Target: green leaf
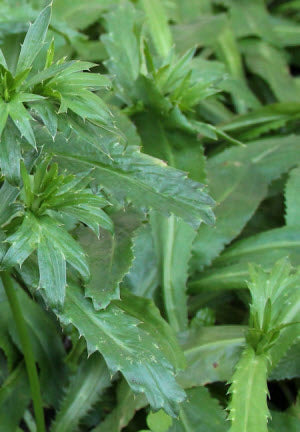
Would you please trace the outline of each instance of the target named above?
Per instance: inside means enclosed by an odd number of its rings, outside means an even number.
[[[117,82],[120,83],[123,88],[130,91],[133,83],[138,77],[140,70],[140,66],[139,43],[136,35],[135,28],[138,31],[136,27],[137,16],[137,12],[131,3],[127,2],[122,2],[113,10],[106,15],[106,20],[107,34],[102,35],[101,38],[104,44],[105,48],[109,55],[109,60],[106,61],[109,71],[112,75],[116,77]]]
[[[45,294],[50,305],[55,306],[60,306],[64,303],[66,284],[66,261],[82,275],[83,279],[87,280],[90,274],[85,254],[80,246],[66,230],[58,226],[58,224],[49,217],[42,217],[39,222],[40,237],[38,247],[38,262],[40,274],[40,288],[45,289]]]
[[[286,185],[285,193],[286,209],[286,214],[285,218],[287,226],[300,225],[300,196],[299,192],[300,188],[300,169],[299,167],[291,171],[289,179]]]
[[[226,24],[226,14],[220,14],[212,15],[204,14],[200,16],[194,16],[192,22],[186,23],[180,23],[171,27],[172,29],[173,37],[178,51],[182,53],[195,46],[201,47],[214,44],[223,31]],[[197,5],[197,11],[199,11],[199,5]]]
[[[245,148],[237,147],[228,149],[209,159],[207,163],[207,173],[210,192],[219,204],[215,210],[217,218],[216,228],[212,230],[202,225],[199,229],[193,248],[194,255],[192,266],[200,271],[207,265],[223,250],[224,246],[235,238],[241,231],[255,211],[261,201],[265,197],[267,190],[267,185],[295,165],[295,158],[300,152],[295,136],[269,138],[250,143]]]
[[[230,26],[228,25],[223,28],[222,34],[220,33],[215,45],[216,49],[216,53],[220,60],[224,62],[230,75],[236,79],[243,82],[247,86],[243,64],[242,57],[234,34]],[[238,113],[242,114],[247,111],[247,107],[243,99],[240,99],[238,95],[233,95],[234,104]]]
[[[300,264],[300,230],[296,227],[283,227],[271,230],[238,241],[227,249],[221,256],[214,261],[214,265],[200,274],[190,282],[189,287],[190,292],[198,292],[204,289],[214,289],[218,290],[225,289],[237,289],[246,287],[246,281],[248,277],[248,263],[252,262],[261,265],[264,269],[269,270],[278,259],[289,256],[291,263],[296,266]]]
[[[22,361],[9,376],[0,389],[0,421],[2,432],[15,432],[18,425],[24,414],[26,408],[30,401],[30,391],[25,367]]]
[[[5,127],[9,113],[8,104],[6,103],[1,99],[0,100],[0,137]]]
[[[153,41],[155,45],[157,51],[160,56],[164,57],[168,55],[172,47],[172,37],[166,14],[164,8],[163,4],[158,0],[154,0],[150,3],[146,0],[142,0],[141,3],[144,10],[146,14],[147,20]]]
[[[46,291],[47,295],[47,299],[50,305],[60,305],[64,304],[66,280],[66,262],[63,254],[52,239],[48,237],[49,233],[45,229],[45,233],[41,234],[38,247],[38,262],[40,274],[40,287]],[[58,231],[57,235],[59,235]]]
[[[299,430],[300,426],[300,422],[299,418],[295,417],[292,416],[285,412],[281,412],[272,410],[274,411],[271,411],[271,417],[270,424],[269,428],[270,432],[296,432]]]
[[[157,260],[156,252],[154,246],[153,238],[150,225],[148,224],[144,224],[138,229],[133,240],[133,247],[132,247],[134,258],[133,262],[128,274],[125,275],[122,286],[123,286],[134,294],[148,298],[152,298],[153,294],[159,283],[159,278]]]
[[[108,148],[110,152],[108,156],[100,152],[89,143],[83,148],[81,140],[74,136],[67,141],[60,135],[54,141],[43,134],[40,138],[49,152],[53,151],[57,156],[60,166],[74,172],[81,172],[94,167],[93,175],[97,182],[104,187],[118,199],[130,199],[136,206],[153,208],[165,214],[173,213],[182,218],[187,222],[197,227],[201,221],[212,224],[214,220],[211,208],[215,203],[204,191],[204,186],[199,183],[189,179],[183,172],[167,166],[164,162],[139,152],[137,148],[133,146],[124,147],[123,145],[115,143]]]
[[[241,350],[245,343],[245,335],[246,327],[238,326],[219,326],[193,328],[179,335],[179,342],[184,352],[187,364],[187,368],[179,374],[178,379],[179,383],[185,388],[189,388],[195,386],[200,386],[218,381],[225,381],[229,379],[234,371],[234,367],[239,358]]]
[[[39,287],[45,290],[45,295],[48,301],[51,306],[62,306],[65,297],[66,277],[66,260],[76,270],[77,270],[86,281],[89,277],[89,270],[84,252],[79,245],[67,231],[59,226],[57,222],[47,216],[43,216],[37,219],[29,210],[25,215],[22,225],[17,230],[17,231],[6,239],[11,245],[4,257],[2,263],[2,268],[9,268],[18,264],[19,266],[37,249],[40,278]]]
[[[2,184],[0,191],[0,226],[2,227],[9,223],[14,217],[19,216],[22,212],[22,207],[14,202],[19,194],[19,189],[13,186],[6,181]]]
[[[253,349],[249,347],[244,351],[231,380],[232,383],[229,390],[232,397],[229,405],[231,425],[230,432],[267,432],[267,421],[270,416],[267,404],[267,396],[268,392],[267,385],[267,369],[268,361],[265,354],[256,355]]]
[[[282,102],[289,102],[291,101],[298,102],[299,98],[299,92],[295,82],[290,73],[284,54],[275,47],[264,42],[255,40],[246,40],[241,45],[242,52],[245,54],[246,63],[252,72],[258,75],[268,83],[278,100]]]
[[[171,427],[166,431],[171,432],[205,432],[209,430],[211,432],[224,432],[228,430],[224,412],[216,399],[211,397],[207,388],[201,387],[197,387],[187,391],[188,400],[182,404],[182,407],[178,419],[174,419]]]
[[[155,413],[151,412],[147,417],[147,424],[151,430],[151,431],[156,432],[167,432],[172,424],[172,418],[166,414],[163,410],[161,410]]]
[[[120,432],[130,421],[134,416],[135,412],[147,405],[147,401],[144,395],[142,394],[135,395],[125,380],[123,379],[120,383],[117,390],[117,402],[114,408],[96,428],[91,431],[94,432]]]
[[[181,331],[186,329],[188,321],[187,301],[186,290],[186,283],[188,276],[188,265],[191,254],[191,247],[196,234],[194,229],[178,218],[172,215],[168,218],[153,212],[151,214],[151,224],[155,240],[157,252],[161,268],[161,279],[165,306],[167,317],[169,322],[176,332]]]
[[[139,327],[151,335],[155,335],[155,342],[163,354],[176,369],[184,369],[185,365],[185,360],[182,352],[179,346],[174,332],[167,322],[162,318],[158,309],[155,305],[152,300],[146,299],[142,297],[135,296],[128,292],[122,291],[122,301],[113,302],[120,308],[131,316],[135,317],[141,323]]]
[[[9,114],[16,126],[19,130],[21,134],[21,137],[25,137],[28,142],[34,147],[36,146],[36,142],[33,130],[31,124],[32,119],[30,115],[24,106],[22,102],[17,99],[14,99],[9,102],[8,106]]]
[[[97,402],[104,391],[110,384],[110,376],[105,363],[98,354],[93,354],[90,358],[81,360],[75,375],[71,379],[53,424],[52,423],[51,432],[73,432],[78,428],[80,420],[86,415],[93,405]]]
[[[290,122],[299,118],[299,104],[296,102],[282,102],[278,103],[270,104],[257,109],[254,111],[237,117],[221,126],[221,129],[230,133],[238,133],[241,137],[242,140],[254,139],[269,131],[277,129]]]
[[[4,56],[3,52],[0,48],[0,65],[4,66],[4,68],[8,70],[8,68],[5,57]]]
[[[39,365],[41,385],[43,392],[43,397],[46,402],[56,407],[61,396],[63,383],[64,385],[66,370],[63,361],[65,352],[56,323],[51,320],[50,316],[23,291],[19,285],[16,285],[16,292],[23,307],[24,318],[27,326],[35,358]],[[13,340],[22,352],[21,343],[15,325],[12,318],[7,299],[0,303],[1,307],[1,316],[10,311],[5,324]]]
[[[275,366],[272,361],[272,368],[269,379],[271,380],[281,380],[288,379],[290,380],[299,376],[300,368],[300,359],[299,354],[300,346],[299,342],[296,342],[287,350],[286,355],[281,357],[281,358]],[[300,325],[295,326],[299,333]],[[293,340],[297,340],[297,336],[295,333]],[[273,358],[275,357],[275,353],[273,350]],[[281,345],[283,341],[281,339],[280,343]],[[278,344],[278,340],[274,347]]]
[[[87,254],[91,276],[85,288],[85,294],[92,299],[95,309],[99,310],[107,307],[111,300],[120,299],[120,291],[119,286],[125,275],[128,271],[133,261],[132,243],[135,230],[140,226],[142,214],[135,211],[131,210],[126,212],[121,211],[111,216],[114,223],[114,233],[103,230],[99,239],[86,228],[80,228],[75,232],[83,248]]]
[[[8,269],[18,264],[20,266],[37,247],[39,240],[39,226],[37,221],[35,217],[29,212],[27,212],[21,225],[17,231],[6,239],[7,242],[11,243],[11,245],[3,259],[1,265],[3,269]]]
[[[41,49],[43,47],[50,20],[51,16],[51,11],[52,3],[51,3],[41,11],[34,23],[30,27],[25,37],[20,53],[18,61],[17,66],[16,72],[18,73],[30,68],[34,60]]]
[[[8,124],[5,129],[2,135],[0,143],[1,152],[0,153],[0,164],[2,172],[7,179],[9,181],[14,184],[18,184],[20,177],[20,164],[21,156],[20,145],[17,137],[14,131],[14,128],[12,124]]]
[[[102,311],[95,311],[90,301],[85,299],[79,288],[71,285],[67,290],[67,295],[64,309],[59,318],[66,324],[73,324],[86,339],[89,353],[99,350],[103,356],[110,370],[114,373],[120,370],[130,385],[134,392],[144,393],[154,409],[162,408],[172,416],[180,409],[178,405],[184,398],[184,393],[177,384],[173,376],[172,367],[155,345],[155,337],[139,328],[139,321],[122,311],[119,307],[112,304]]]
[[[269,42],[274,45],[278,44],[277,35],[266,6],[261,0],[252,0],[252,2],[247,2],[247,0],[242,0],[239,2],[230,2],[230,12],[231,24],[235,34],[239,38],[244,38],[247,36],[257,36],[264,40]]]
[[[57,132],[57,113],[54,105],[51,103],[47,101],[40,101],[37,103],[32,103],[31,106],[33,109],[39,116],[49,131],[52,137],[54,138]]]

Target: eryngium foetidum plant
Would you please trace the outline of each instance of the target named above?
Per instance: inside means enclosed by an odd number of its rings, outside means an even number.
[[[170,415],[176,415],[185,395],[175,378],[175,371],[183,367],[184,361],[174,335],[153,304],[125,293],[120,299],[120,274],[126,273],[134,257],[129,247],[122,253],[124,241],[131,245],[130,236],[141,224],[149,207],[166,214],[174,212],[196,228],[203,220],[213,224],[214,217],[211,209],[215,202],[205,193],[203,185],[187,178],[185,174],[152,157],[142,154],[136,146],[127,146],[110,110],[96,92],[109,87],[111,81],[105,76],[87,71],[96,65],[90,62],[55,60],[54,42],[45,42],[51,15],[51,3],[38,16],[27,32],[15,65],[9,65],[0,50],[0,156],[1,178],[0,201],[1,271],[2,283],[12,310],[25,360],[30,383],[38,431],[45,431],[40,389],[31,340],[22,308],[26,303],[21,286],[57,315],[62,325],[73,330],[73,340],[83,335],[89,353],[100,352],[112,374],[121,371],[131,388],[138,393],[144,393],[154,409],[164,408]],[[86,252],[92,242],[95,246],[104,238],[107,243],[103,255],[103,279],[111,273],[104,288],[93,286],[92,251]],[[112,254],[120,254],[117,267],[110,268]],[[99,370],[107,370],[104,362]],[[163,337],[157,336],[158,327]],[[121,230],[124,216],[126,223]],[[103,362],[99,356],[95,362]]]

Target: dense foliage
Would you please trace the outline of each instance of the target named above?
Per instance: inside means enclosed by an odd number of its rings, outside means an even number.
[[[297,432],[300,428],[300,145],[299,140],[300,82],[296,75],[300,65],[300,5],[299,1],[229,0],[53,0],[0,0],[0,428],[0,432],[87,432],[226,432]]]

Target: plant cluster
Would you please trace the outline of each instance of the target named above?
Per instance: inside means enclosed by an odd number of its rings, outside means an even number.
[[[298,78],[300,5],[298,1],[228,0],[88,0],[5,0],[1,0],[0,13],[0,432],[147,432],[297,432],[300,425],[300,342],[300,175],[299,112],[300,83]]]

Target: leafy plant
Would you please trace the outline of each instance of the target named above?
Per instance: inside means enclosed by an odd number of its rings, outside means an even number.
[[[2,0],[0,7],[0,432],[72,432],[77,431],[108,432],[236,431],[243,432],[299,430],[299,268],[300,263],[299,198],[299,81],[296,75],[299,64],[299,2],[211,0],[197,1],[92,0],[88,1]]]

